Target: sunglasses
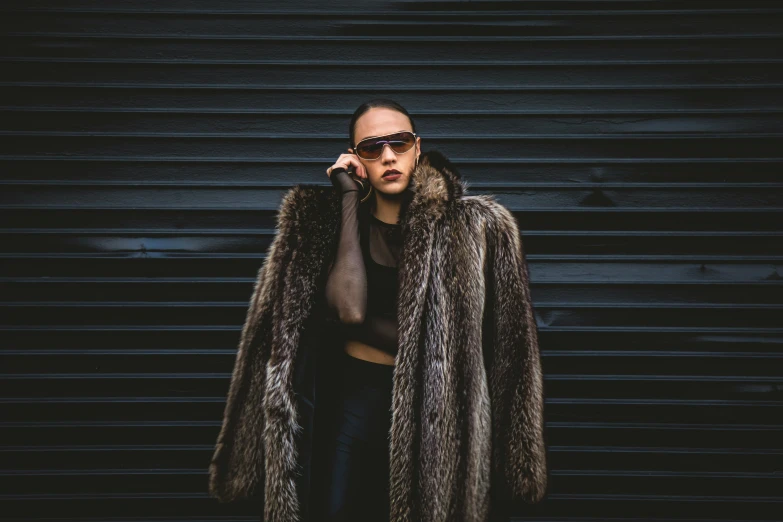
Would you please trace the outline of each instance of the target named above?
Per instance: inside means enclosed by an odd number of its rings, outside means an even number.
[[[363,139],[355,148],[356,154],[361,158],[369,160],[375,160],[381,157],[385,143],[389,145],[396,154],[402,154],[408,152],[415,144],[417,134],[409,131],[404,131],[396,133],[377,137]]]

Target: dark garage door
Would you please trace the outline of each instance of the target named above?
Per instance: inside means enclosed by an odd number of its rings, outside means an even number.
[[[218,430],[241,325],[256,272],[275,233],[275,214],[284,190],[297,183],[328,184],[323,170],[345,149],[349,115],[365,99],[384,95],[398,100],[415,115],[425,149],[439,148],[459,165],[473,193],[494,193],[519,219],[528,255],[542,345],[551,476],[548,498],[518,514],[519,520],[783,520],[783,180],[782,171],[783,3],[776,1],[261,2],[256,1],[3,1],[0,94],[0,384],[0,495],[5,519],[255,520],[261,509],[251,503],[220,505],[206,494],[207,468]]]

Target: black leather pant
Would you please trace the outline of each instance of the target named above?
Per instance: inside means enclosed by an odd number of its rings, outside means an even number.
[[[392,412],[391,405],[394,366],[371,362],[356,358],[342,352],[343,373],[332,402],[327,406],[329,423],[319,444],[324,464],[316,475],[314,497],[316,515],[314,520],[329,522],[368,521],[377,522],[389,521],[389,447]]]

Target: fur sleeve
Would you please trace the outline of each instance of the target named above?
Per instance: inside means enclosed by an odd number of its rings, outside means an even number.
[[[487,318],[485,357],[491,398],[493,443],[492,468],[498,494],[512,505],[521,500],[528,503],[538,503],[545,494],[547,483],[547,462],[544,438],[544,402],[542,369],[540,359],[536,322],[529,287],[528,267],[516,220],[509,210],[499,203],[493,201],[488,229]]]
[[[221,427],[209,468],[209,494],[223,503],[242,498],[263,495],[265,474],[263,433],[265,424],[263,403],[267,363],[270,358],[275,304],[282,290],[282,279],[291,249],[290,242],[297,237],[293,225],[295,220],[289,217],[293,210],[294,191],[290,190],[284,198],[278,213],[277,233],[268,251],[266,259],[259,270],[240,337]]]

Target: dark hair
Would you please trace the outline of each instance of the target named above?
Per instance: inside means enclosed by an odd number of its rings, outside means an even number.
[[[416,133],[416,127],[412,117],[404,107],[395,101],[387,98],[375,98],[362,103],[355,111],[349,125],[349,140],[351,149],[355,148],[354,135],[355,125],[359,118],[371,108],[386,108],[395,110],[407,116],[411,124],[413,133]]]

